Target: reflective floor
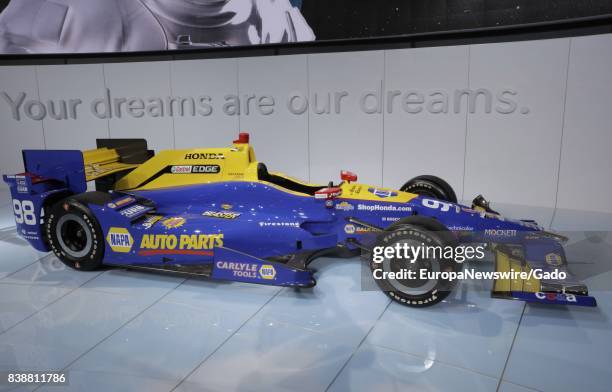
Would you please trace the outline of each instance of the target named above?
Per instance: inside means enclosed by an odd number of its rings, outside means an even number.
[[[536,306],[489,297],[489,282],[464,282],[446,302],[427,309],[406,308],[390,302],[380,291],[361,291],[361,262],[357,259],[318,259],[318,284],[313,290],[299,290],[235,283],[223,283],[115,269],[93,272],[68,271],[55,257],[33,251],[15,233],[8,204],[0,208],[0,370],[69,370],[70,386],[39,388],[54,391],[174,391],[350,391],[609,391],[612,380],[609,362],[612,351],[612,295],[608,285],[612,278],[606,267],[588,277],[600,304],[596,309]],[[588,241],[590,260],[610,260],[612,255],[612,234],[599,232],[596,238],[577,233],[571,242],[578,258],[586,254],[579,245]],[[565,225],[576,223],[576,212],[565,212]],[[552,212],[539,211],[544,218],[553,219]]]

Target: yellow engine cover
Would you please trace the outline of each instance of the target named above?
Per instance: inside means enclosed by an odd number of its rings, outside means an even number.
[[[163,150],[119,180],[115,186],[115,190],[144,189],[155,189],[212,182],[239,180],[257,180],[257,164],[252,147],[247,144],[236,144],[231,147],[225,148],[202,148],[179,150]]]

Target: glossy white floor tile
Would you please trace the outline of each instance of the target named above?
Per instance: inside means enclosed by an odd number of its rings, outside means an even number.
[[[26,241],[17,236],[13,228],[3,234],[0,238],[0,247],[1,251],[0,260],[0,279],[21,269],[33,263],[40,258],[46,255],[45,254],[37,251],[30,246]]]
[[[49,254],[19,270],[0,279],[0,332],[9,329],[80,286],[102,273],[101,271],[95,271],[87,272],[70,270],[51,254]]]
[[[66,288],[54,286],[21,285],[17,284],[0,283],[0,332],[6,331],[59,298],[69,293],[71,290]]]
[[[415,355],[470,370],[497,378],[501,376],[519,321],[523,306],[523,302],[486,298],[488,294],[482,291],[472,292],[467,291],[465,301],[448,301],[431,308],[419,309],[408,309],[393,302],[368,337],[368,343]]]
[[[267,322],[289,324],[315,332],[362,339],[382,314],[391,300],[377,291],[362,291],[360,282],[361,262],[358,258],[341,260],[324,258],[316,261],[312,266],[317,269],[317,285],[311,290],[303,290],[285,289],[260,311],[258,315]]]
[[[528,306],[526,310],[512,350],[504,376],[505,380],[543,391],[609,391],[612,384],[612,373],[609,366],[612,350],[612,292],[607,290],[590,293],[598,299],[598,307],[593,309],[587,308]],[[608,274],[607,279],[612,279],[612,274]]]
[[[522,302],[491,298],[490,292],[493,281],[463,281],[441,304],[427,308],[408,308],[393,302],[368,336],[368,343],[427,358],[495,377],[500,377],[515,334],[518,327],[523,306]],[[490,271],[494,268],[493,263],[485,260],[468,264],[466,268]]]
[[[366,344],[360,348],[334,382],[329,390],[334,392],[347,391],[413,391],[417,392],[426,391],[470,391],[495,392],[497,385],[497,379],[444,364],[425,358]]]
[[[0,370],[23,369],[60,369],[68,365],[97,344],[103,339],[157,301],[160,297],[176,287],[176,282],[163,285],[158,283],[159,287],[155,293],[131,296],[81,288],[72,292],[53,303],[19,324],[18,328],[13,328],[0,335]]]
[[[271,322],[257,316],[248,322],[179,386],[178,390],[185,391],[218,390],[223,391],[233,390],[248,391],[322,391],[328,386],[359,343],[354,338],[316,332],[288,324]]]
[[[32,285],[41,286],[60,287],[69,289],[76,288],[105,272],[103,271],[78,271],[71,269],[65,265],[51,253],[45,255],[39,260],[1,279],[0,283],[11,283],[21,285]]]
[[[167,391],[176,385],[237,330],[240,326],[260,309],[279,289],[275,287],[257,286],[243,284],[221,285],[210,282],[190,280],[184,283],[74,363],[69,369],[72,374],[76,374],[77,381],[71,384],[67,390],[81,391],[87,380],[95,380],[95,390],[106,391],[132,391],[136,386],[150,390]]]

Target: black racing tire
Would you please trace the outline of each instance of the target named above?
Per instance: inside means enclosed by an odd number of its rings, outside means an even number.
[[[447,182],[440,178],[432,175],[422,175],[414,178],[405,183],[400,189],[402,191],[430,197],[437,199],[454,203],[457,203],[457,197],[453,189]]]
[[[96,270],[101,266],[104,252],[104,239],[102,230],[97,220],[86,206],[74,200],[68,198],[55,203],[47,216],[45,223],[45,235],[52,251],[64,264],[74,269],[89,271]]]
[[[396,272],[402,269],[414,269],[418,277],[414,279],[375,279],[376,283],[383,292],[393,300],[403,305],[414,307],[425,307],[434,305],[445,299],[453,290],[456,284],[456,280],[435,279],[423,280],[418,278],[419,270],[457,272],[461,270],[462,265],[451,259],[430,257],[429,258],[421,257],[413,263],[400,259],[385,259],[381,262],[376,262],[372,252],[369,262],[371,271],[374,277],[375,271],[380,277],[385,272]],[[412,245],[438,246],[445,250],[448,246],[455,247],[457,242],[451,232],[438,222],[430,218],[416,217],[409,217],[399,222],[379,235],[374,246],[386,247],[405,242]],[[429,220],[428,224],[424,224],[419,220]]]

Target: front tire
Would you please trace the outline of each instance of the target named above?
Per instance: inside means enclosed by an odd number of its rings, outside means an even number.
[[[64,264],[74,269],[90,271],[97,269],[101,266],[104,252],[104,243],[102,230],[96,219],[88,208],[82,204],[70,199],[65,199],[53,205],[45,223],[46,234],[51,250]]]
[[[434,279],[420,279],[420,270],[431,272],[456,272],[462,268],[452,259],[444,258],[444,251],[439,257],[418,257],[413,264],[404,259],[386,258],[380,262],[376,262],[372,253],[370,260],[370,268],[373,274],[381,276],[383,272],[397,272],[401,270],[414,270],[417,278],[394,279],[388,278],[375,280],[381,290],[393,300],[401,304],[413,307],[422,307],[431,306],[445,299],[454,288],[456,280]],[[375,247],[394,247],[398,244],[419,247],[438,247],[444,249],[455,244],[451,234],[446,230],[433,231],[414,223],[404,222],[391,230],[383,232],[376,242]]]
[[[457,203],[457,197],[451,186],[444,180],[438,177],[430,175],[422,175],[414,178],[405,183],[399,190],[403,191],[434,198],[439,200]]]

